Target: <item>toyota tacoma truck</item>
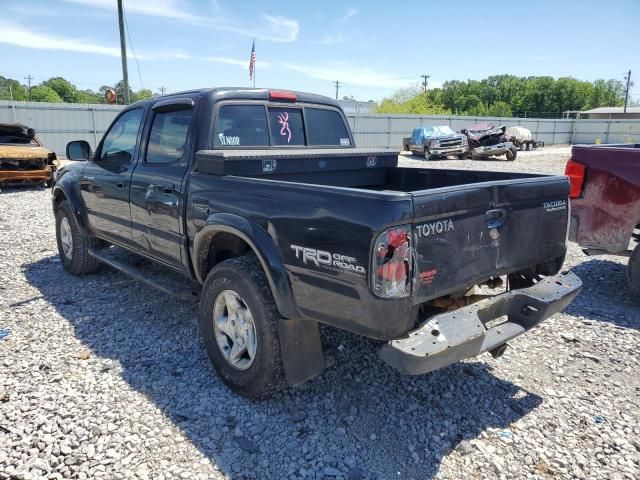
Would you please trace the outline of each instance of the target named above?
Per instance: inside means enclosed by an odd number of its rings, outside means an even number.
[[[572,148],[572,155],[566,166],[566,173],[570,180],[571,186],[570,192],[572,211],[571,218],[570,239],[578,243],[587,255],[611,254],[629,257],[627,272],[629,284],[634,293],[640,297],[640,231],[640,144],[628,144],[626,145],[577,145]]]
[[[61,170],[52,191],[58,249],[64,269],[75,275],[90,274],[103,262],[163,291],[183,297],[199,296],[200,331],[214,368],[233,390],[250,398],[265,397],[286,386],[298,384],[322,372],[324,365],[319,323],[330,325],[383,342],[379,356],[402,373],[421,374],[487,351],[499,356],[509,341],[562,309],[577,295],[582,283],[572,272],[560,272],[566,252],[569,182],[566,177],[497,172],[399,168],[397,153],[356,148],[343,111],[335,101],[319,95],[276,90],[219,88],[185,92],[137,102],[120,112],[93,153],[84,140],[67,144],[67,157],[77,161]],[[126,262],[132,252],[147,258],[154,267],[147,272],[136,262]],[[170,280],[178,274],[185,282]]]
[[[426,160],[435,159],[439,157],[456,156],[460,159],[463,159],[468,149],[467,140],[466,136],[455,132],[449,126],[443,125],[441,126],[425,126],[413,129],[412,136],[403,139],[403,147],[405,151],[410,151],[415,155],[424,155]]]

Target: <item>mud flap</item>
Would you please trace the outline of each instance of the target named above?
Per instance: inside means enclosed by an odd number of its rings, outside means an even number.
[[[294,386],[304,382],[320,374],[324,368],[324,362],[319,327],[316,322],[297,319],[280,319],[279,324],[280,347],[287,381],[290,386]]]

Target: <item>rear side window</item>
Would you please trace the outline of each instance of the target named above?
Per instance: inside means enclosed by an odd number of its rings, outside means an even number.
[[[221,147],[265,146],[269,146],[269,139],[265,107],[261,105],[224,105],[219,109],[216,125],[214,144]]]
[[[334,110],[313,108],[306,108],[305,111],[307,124],[308,138],[308,144],[316,146],[350,146],[351,144],[348,132],[342,117],[338,112]]]
[[[297,108],[281,108],[272,107],[268,108],[271,133],[271,145],[277,146],[282,145],[305,145],[304,129],[301,109]]]
[[[169,164],[179,162],[183,157],[185,152],[189,127],[193,109],[164,112],[160,112],[155,114],[150,134],[146,156],[146,162],[150,164]]]

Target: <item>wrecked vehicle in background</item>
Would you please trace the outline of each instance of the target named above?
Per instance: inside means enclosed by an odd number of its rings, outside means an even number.
[[[57,168],[61,167],[54,152],[44,147],[40,141],[36,138],[34,129],[18,123],[11,124],[0,124],[0,186],[12,185],[26,183],[39,183],[45,186],[50,184],[52,174]]]
[[[616,255],[629,258],[627,270],[628,282],[632,291],[640,298],[640,144],[624,144],[622,145],[573,145],[571,157],[567,163],[565,173],[570,180],[571,216],[571,226],[568,238],[578,243],[586,255]]]
[[[492,156],[506,155],[507,160],[512,161],[516,159],[517,153],[517,149],[509,139],[506,133],[506,126],[495,127],[492,123],[481,123],[461,130],[462,134],[466,135],[468,140],[469,148],[468,156],[475,159]]]

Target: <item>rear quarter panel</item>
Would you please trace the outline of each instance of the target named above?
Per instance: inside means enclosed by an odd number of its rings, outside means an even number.
[[[187,226],[189,239],[193,239],[207,217],[216,213],[231,213],[245,218],[265,231],[275,244],[285,267],[298,312],[304,318],[329,324],[372,338],[387,339],[403,334],[413,325],[411,299],[385,300],[374,297],[369,286],[369,264],[372,242],[379,232],[391,225],[410,223],[413,213],[411,197],[407,194],[377,192],[373,194],[360,190],[228,176],[219,176],[193,173],[190,183]]]

